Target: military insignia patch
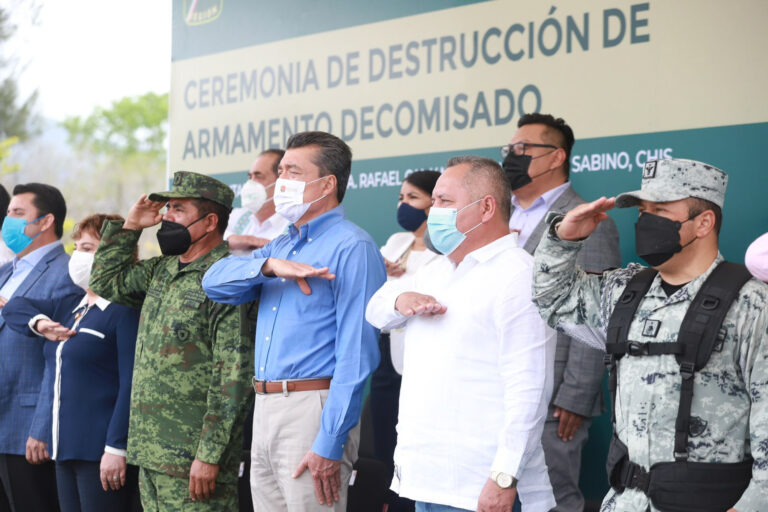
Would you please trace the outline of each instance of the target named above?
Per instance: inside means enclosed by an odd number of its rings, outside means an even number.
[[[645,163],[643,170],[642,178],[647,179],[654,178],[656,170],[657,165],[657,161],[650,161]]]
[[[647,319],[644,324],[643,330],[642,332],[643,336],[655,338],[659,330],[661,322],[657,320]]]

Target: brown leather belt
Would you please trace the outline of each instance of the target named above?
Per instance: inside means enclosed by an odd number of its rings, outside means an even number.
[[[283,393],[285,395],[292,392],[330,389],[331,378],[324,378],[297,380],[267,381],[256,380],[254,376],[252,380],[254,391],[258,394]]]

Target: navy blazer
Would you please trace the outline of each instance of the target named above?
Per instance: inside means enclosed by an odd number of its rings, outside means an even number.
[[[44,371],[43,347],[45,340],[30,333],[21,334],[9,328],[3,317],[0,317],[0,453],[5,454],[25,455],[27,438],[31,437],[49,442],[50,439],[41,438],[41,425],[32,423],[36,409],[47,407],[40,400],[39,393]],[[74,284],[69,277],[68,268],[69,257],[62,246],[58,245],[49,251],[33,268],[11,297],[25,297],[49,301],[71,300],[72,296],[82,296],[83,290]],[[12,262],[0,266],[0,288],[9,279],[13,271]]]
[[[76,460],[99,461],[107,446],[122,450],[126,450],[132,377],[139,310],[100,299],[82,317],[76,329],[77,333],[65,342],[46,341],[45,346],[45,374],[39,397],[48,407],[36,412],[34,423],[46,430],[42,433],[49,438],[53,434],[53,442],[49,451],[56,461]],[[14,298],[9,301],[2,313],[11,328],[24,333],[29,332],[28,323],[31,318],[41,313],[67,327],[73,327],[77,314],[82,314],[86,306],[78,307],[82,296],[74,300],[48,301]]]

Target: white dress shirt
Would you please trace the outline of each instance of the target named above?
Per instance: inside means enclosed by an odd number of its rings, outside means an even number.
[[[534,230],[542,220],[551,207],[551,206],[570,185],[570,182],[566,182],[544,193],[539,197],[526,209],[522,208],[516,196],[512,195],[512,202],[513,210],[510,219],[509,225],[510,229],[515,229],[520,230],[518,240],[518,244],[523,247]]]
[[[467,255],[458,266],[442,256],[425,265],[413,276],[387,282],[372,298],[367,306],[366,319],[376,327],[389,329],[406,325],[404,370],[399,405],[398,441],[394,457],[396,468],[392,488],[401,495],[414,500],[476,510],[479,496],[492,471],[502,471],[517,478],[520,498],[525,512],[546,512],[555,506],[540,439],[552,390],[555,334],[542,320],[531,300],[533,258],[517,245],[515,235],[507,235]],[[407,290],[434,296],[447,310],[444,315],[405,317],[393,308],[397,297]]]
[[[257,237],[271,240],[284,233],[289,223],[287,219],[276,213],[271,216],[261,223],[251,211],[245,208],[235,208],[231,212],[227,228],[224,235],[224,240],[228,240],[231,235],[244,235]],[[252,250],[231,250],[230,252],[236,256],[247,256],[251,254]]]

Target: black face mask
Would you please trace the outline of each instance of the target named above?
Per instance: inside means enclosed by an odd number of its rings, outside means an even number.
[[[517,155],[510,151],[510,152],[505,158],[502,164],[502,167],[510,183],[512,190],[516,190],[532,182],[531,178],[528,174],[528,169],[531,163],[532,157],[528,155]]]
[[[667,261],[686,246],[696,240],[695,238],[683,246],[680,242],[680,230],[684,222],[688,222],[692,217],[683,222],[675,221],[660,216],[642,212],[635,225],[636,243],[636,251],[639,257],[653,267],[659,266]]]
[[[533,177],[529,177],[528,170],[531,162],[533,158],[528,155],[518,155],[511,152],[505,157],[502,167],[510,183],[511,188],[513,191],[523,187],[531,183],[535,179],[555,170],[556,169],[549,169]]]
[[[192,243],[190,232],[187,228],[205,217],[204,215],[187,226],[171,221],[163,220],[161,226],[156,235],[162,254],[166,256],[170,256],[181,255],[188,251],[192,244],[196,243],[208,234],[207,232]]]

